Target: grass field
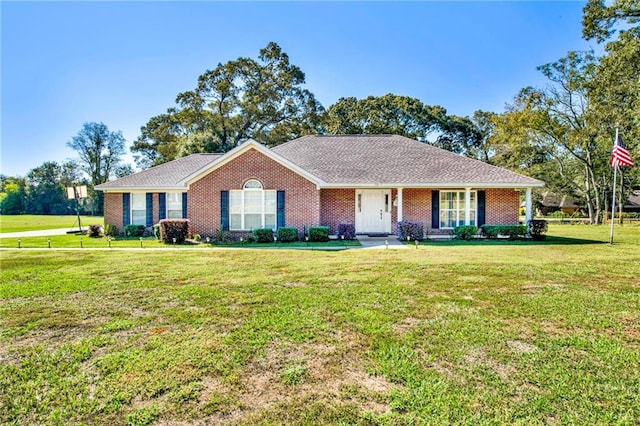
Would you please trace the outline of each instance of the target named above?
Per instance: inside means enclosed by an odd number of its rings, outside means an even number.
[[[62,216],[48,215],[0,215],[0,233],[6,233],[64,228],[72,229],[73,228],[78,229],[77,216],[69,215]],[[81,216],[81,220],[83,227],[93,224],[103,224],[103,217],[91,216]]]
[[[332,252],[281,250],[41,251],[0,251],[0,424],[492,424],[639,424],[640,416],[640,227],[616,227],[616,245],[607,245],[609,227],[551,226],[549,243],[432,243],[408,250],[352,250]]]

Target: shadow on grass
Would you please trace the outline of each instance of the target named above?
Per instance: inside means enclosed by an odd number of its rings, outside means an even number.
[[[605,241],[563,237],[555,236],[547,236],[546,240],[534,240],[530,239],[524,240],[492,239],[464,240],[452,240],[438,241],[432,240],[422,241],[420,245],[453,245],[457,246],[466,245],[474,246],[483,245],[497,245],[501,246],[506,245],[534,245],[538,246],[543,245],[583,245],[602,244],[606,243]]]

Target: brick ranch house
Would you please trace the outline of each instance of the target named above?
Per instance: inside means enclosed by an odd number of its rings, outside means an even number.
[[[245,232],[259,227],[295,227],[302,231],[304,226],[329,225],[331,234],[336,234],[339,223],[352,223],[359,234],[394,234],[398,222],[403,220],[420,221],[435,232],[449,230],[459,225],[517,224],[519,220],[520,191],[525,191],[527,221],[531,216],[531,188],[544,186],[543,182],[401,136],[385,135],[345,135],[341,136],[305,136],[270,149],[251,139],[225,154],[193,154],[95,187],[105,192],[104,203],[105,223],[115,225],[121,230],[128,224],[152,225],[165,218],[189,218],[194,232],[208,237],[220,230]]]

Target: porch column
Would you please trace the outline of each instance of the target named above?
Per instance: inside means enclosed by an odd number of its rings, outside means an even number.
[[[397,200],[398,204],[397,209],[397,221],[400,222],[403,220],[403,188],[397,188]]]
[[[471,202],[471,188],[467,187],[466,189],[465,187],[465,225],[470,225]]]
[[[529,222],[532,218],[532,189],[530,188],[526,188],[525,199],[525,224],[527,228],[527,235],[529,232]]]

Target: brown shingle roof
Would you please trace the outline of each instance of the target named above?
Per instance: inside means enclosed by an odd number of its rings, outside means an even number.
[[[305,136],[275,147],[273,151],[326,182],[335,185],[345,184],[354,185],[400,184],[446,186],[468,184],[494,186],[542,186],[544,182],[534,179],[401,136],[387,135],[343,135],[341,136]]]
[[[96,189],[101,190],[135,189],[156,188],[162,188],[167,189],[184,187],[180,183],[183,179],[200,169],[214,162],[222,154],[191,154],[191,155],[174,160],[122,178],[96,186]]]

